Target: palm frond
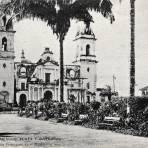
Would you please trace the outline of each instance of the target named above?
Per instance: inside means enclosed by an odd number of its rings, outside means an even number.
[[[105,18],[109,18],[111,22],[111,23],[115,20],[114,17],[113,13],[112,12],[112,4],[110,0],[76,0],[73,4],[74,5],[73,7],[78,10],[79,8],[80,7],[87,10],[93,10],[102,14]]]
[[[73,7],[72,5],[71,7],[68,12],[69,12],[69,17],[72,19],[76,19],[80,21],[85,21],[83,22],[88,23],[93,22],[93,18],[87,9],[82,8],[84,7],[79,7],[79,9],[75,8],[75,6]]]
[[[53,0],[12,0],[11,2],[6,5],[5,13],[7,14],[11,14],[13,11],[13,13],[18,15],[16,15],[17,21],[19,21],[25,18],[38,18],[46,22],[48,22],[50,20],[51,23],[52,19],[52,18],[56,16],[56,12],[55,7],[54,9],[55,4]]]
[[[43,21],[47,22],[48,25],[52,27],[53,33],[56,33],[58,37],[61,33],[64,37],[65,36],[69,29],[70,25],[70,20],[72,19],[76,19],[82,21],[83,21],[88,24],[94,20],[89,12],[89,10],[93,10],[102,14],[102,15],[107,18],[111,18],[110,19],[112,23],[114,21],[114,17],[112,13],[112,3],[108,0],[10,0],[10,2],[6,4],[5,9],[5,13],[16,17],[18,22],[24,18],[38,18],[42,20]],[[56,8],[56,5],[58,5],[60,9],[57,12]],[[11,15],[14,14],[16,15]]]
[[[59,10],[56,15],[56,17],[54,17],[54,19],[52,23],[50,22],[52,21],[48,20],[48,25],[51,26],[51,27],[53,31],[53,33],[56,33],[58,38],[61,34],[64,38],[67,33],[70,27],[70,19],[69,15],[65,9],[62,10]]]

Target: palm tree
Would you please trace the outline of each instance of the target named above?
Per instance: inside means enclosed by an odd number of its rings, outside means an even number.
[[[134,97],[135,95],[135,0],[130,0],[130,7],[131,5],[130,10],[131,8],[130,13],[130,19],[131,35],[131,44],[130,59],[130,97]]]
[[[130,28],[131,32],[130,47],[131,45],[130,49],[131,47],[130,54],[130,99],[132,99],[135,95],[135,0],[130,0]],[[128,102],[127,105],[127,114],[130,114],[130,106]]]
[[[131,34],[130,38],[131,36],[130,41],[130,98],[133,98],[135,95],[135,1],[137,0],[130,0],[130,26]],[[130,111],[129,108],[129,104],[127,104],[127,109],[128,107],[127,113],[131,112]],[[122,0],[120,0],[121,3]]]
[[[130,54],[130,97],[134,97],[135,95],[135,1],[137,0],[130,0],[130,28],[131,32],[130,47],[131,47]],[[120,0],[121,3],[123,0]]]
[[[38,18],[47,23],[52,29],[54,34],[56,34],[59,40],[60,46],[60,101],[64,101],[64,97],[63,99],[64,93],[64,65],[63,46],[63,42],[71,24],[71,20],[75,19],[80,21],[84,21],[87,25],[88,28],[91,21],[92,23],[93,19],[89,11],[93,10],[96,12],[101,13],[105,18],[109,18],[111,20],[111,24],[114,20],[114,17],[112,13],[112,3],[108,0],[10,0],[10,2],[5,5],[5,13],[8,14],[13,14],[12,18],[16,17],[18,21],[23,19],[24,18]]]

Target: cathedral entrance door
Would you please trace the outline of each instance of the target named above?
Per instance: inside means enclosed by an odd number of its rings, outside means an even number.
[[[50,91],[46,91],[44,94],[44,99],[47,100],[52,100],[52,92]]]
[[[26,95],[25,94],[21,94],[20,97],[19,105],[21,108],[26,106],[26,100],[27,102],[26,98]]]
[[[9,98],[9,93],[6,91],[1,91],[0,94],[0,110],[4,108],[8,107],[8,103],[7,105]]]
[[[9,93],[6,91],[1,91],[0,94],[0,100],[4,101],[3,102],[7,103],[9,99]]]

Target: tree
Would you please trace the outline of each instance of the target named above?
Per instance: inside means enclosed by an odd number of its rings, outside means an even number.
[[[74,19],[85,22],[87,27],[89,27],[91,21],[93,23],[93,19],[90,13],[93,10],[100,13],[106,18],[110,18],[112,24],[113,20],[114,22],[114,17],[112,13],[112,3],[108,0],[10,0],[10,2],[5,5],[5,14],[10,14],[12,15],[11,19],[12,18],[16,17],[18,21],[22,20],[24,18],[38,18],[45,22],[47,22],[47,25],[51,27],[53,31],[54,34],[56,34],[59,40],[60,46],[60,101],[64,101],[64,97],[63,99],[64,93],[64,62],[63,47],[63,43],[66,35],[69,29],[71,24],[71,20]]]
[[[107,96],[109,101],[111,101],[112,96],[118,96],[118,92],[113,91],[113,93],[111,87],[112,86],[106,85],[106,88],[104,90],[103,88],[100,94],[100,96],[106,97]]]
[[[130,97],[136,96],[135,95],[135,0],[130,0],[130,7],[131,5],[130,10],[131,8],[130,13],[130,19],[131,35],[131,44],[130,59]]]
[[[131,34],[130,39],[130,98],[133,98],[135,95],[135,1],[137,0],[130,0],[130,30]],[[127,112],[128,114],[130,110],[129,109],[129,104],[127,104]],[[122,0],[119,1],[122,2]]]

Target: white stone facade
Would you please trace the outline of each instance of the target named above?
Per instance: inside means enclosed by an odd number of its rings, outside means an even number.
[[[14,57],[14,38],[15,30],[14,32],[12,26],[9,27],[11,28],[7,28],[5,23],[3,19],[0,20],[0,21],[3,26],[0,26],[0,99],[4,99],[6,101],[4,102],[11,103],[11,105],[14,101]]]
[[[89,102],[95,100],[96,96],[96,94],[97,72],[96,66],[97,64],[95,52],[95,42],[96,40],[94,34],[90,31],[92,30],[87,30],[90,32],[84,32],[76,36],[75,42],[76,44],[78,53],[77,54],[76,61],[73,62],[73,65],[65,65],[64,70],[64,76],[65,74],[64,83],[64,102],[68,102],[71,97],[75,97],[75,101],[82,102],[82,103]],[[20,69],[20,72],[23,71],[23,73],[19,75],[26,73],[26,78],[25,76],[16,76],[20,78],[18,79],[17,77],[17,85],[19,86],[23,85],[19,83],[25,83],[23,84],[27,85],[27,90],[28,94],[23,90],[19,90],[17,93],[19,98],[17,98],[17,102],[19,103],[21,98],[20,94],[24,93],[25,96],[26,94],[26,100],[29,100],[38,101],[44,98],[60,101],[59,90],[59,67],[58,63],[54,60],[54,57],[52,52],[49,48],[45,48],[45,50],[41,56],[38,62],[34,64],[30,64],[25,58],[23,53],[22,52],[23,61],[18,65],[22,66],[16,70]],[[27,77],[28,77],[27,72],[27,66],[29,66],[29,64],[33,66],[34,65],[35,67],[32,73],[29,77],[31,78],[29,80]],[[26,71],[25,68],[25,63],[26,65]]]
[[[90,28],[85,28],[83,32],[78,33],[75,40],[74,40],[76,44],[77,52],[76,61],[74,61],[74,63],[80,65],[81,73],[81,77],[84,78],[84,87],[87,91],[86,98],[87,96],[87,101],[95,99],[96,95],[95,94],[96,90],[97,78],[97,69],[96,67],[97,63],[95,49],[96,51],[95,44],[96,40],[95,36]]]
[[[28,100],[38,101],[44,98],[53,100],[60,101],[59,88],[59,64],[54,60],[54,56],[52,52],[49,48],[45,48],[45,50],[37,63],[33,63],[25,58],[23,50],[22,53],[21,62],[14,62],[14,37],[15,31],[13,31],[13,26],[7,30],[5,26],[1,26],[6,22],[2,22],[0,29],[0,88],[0,99],[5,99],[7,103],[13,103],[16,101],[18,105],[25,105]],[[83,103],[92,101],[95,97],[97,76],[96,73],[96,66],[97,64],[95,52],[95,42],[96,40],[94,35],[90,28],[85,28],[83,32],[76,36],[75,41],[77,53],[76,60],[70,65],[65,65],[64,70],[65,74],[64,83],[64,101],[68,102],[71,97],[75,98],[75,101],[81,102]]]

